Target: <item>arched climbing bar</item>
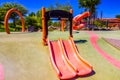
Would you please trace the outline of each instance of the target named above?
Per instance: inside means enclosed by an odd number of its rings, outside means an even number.
[[[26,31],[25,30],[24,23],[24,17],[23,19],[22,15],[17,9],[13,8],[9,10],[8,10],[5,16],[4,21],[4,26],[7,34],[11,34],[10,33],[8,26],[8,21],[11,14],[11,13],[15,12],[16,13],[20,16],[22,24],[22,32]]]

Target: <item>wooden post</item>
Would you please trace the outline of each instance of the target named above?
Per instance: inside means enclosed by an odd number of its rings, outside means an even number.
[[[70,37],[73,37],[72,32],[72,25],[73,27],[72,23],[72,19],[71,17],[70,24]],[[70,8],[70,13],[73,14],[73,10],[71,9]]]
[[[64,19],[61,20],[62,32],[64,32],[64,28],[65,24]]]
[[[45,13],[45,9],[46,8],[42,7],[42,36],[43,44],[46,45],[47,45],[46,32],[46,26]]]

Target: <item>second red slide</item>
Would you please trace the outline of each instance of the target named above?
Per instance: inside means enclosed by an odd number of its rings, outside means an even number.
[[[79,76],[85,76],[91,73],[92,71],[92,66],[80,56],[76,47],[72,38],[68,39],[70,40],[62,40],[63,45],[61,46],[63,46],[65,50],[64,50],[67,56],[70,61],[74,66],[75,67],[76,67],[78,71],[77,74]]]

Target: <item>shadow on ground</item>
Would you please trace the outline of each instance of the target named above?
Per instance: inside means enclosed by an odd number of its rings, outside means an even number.
[[[88,41],[86,40],[75,40],[73,41],[77,44],[78,43],[86,43]]]
[[[89,77],[95,74],[95,71],[93,69],[92,72],[90,74],[83,76],[77,76],[74,78],[68,80],[77,80],[79,78],[84,78]]]

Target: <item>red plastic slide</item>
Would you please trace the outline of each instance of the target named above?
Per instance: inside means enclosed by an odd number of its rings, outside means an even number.
[[[77,49],[76,48],[76,47],[72,38],[68,39],[70,40],[64,40],[62,41],[63,45],[61,46],[63,46],[65,50],[64,50],[68,58],[72,64],[72,66],[73,64],[75,68],[76,66],[78,73],[77,71],[77,75],[82,76],[84,76],[91,73],[92,71],[92,66],[80,56]]]
[[[67,79],[74,78],[76,75],[81,76],[85,76],[90,73],[92,72],[92,66],[81,57],[80,56],[77,50],[73,40],[71,37],[69,40],[60,40],[62,39],[55,41],[49,41],[48,39],[48,44],[49,48],[51,61],[54,68],[57,74],[60,79]]]
[[[49,41],[48,39],[48,44],[50,53],[51,61],[54,68],[57,73],[58,77],[61,79],[67,79],[67,80],[75,77],[76,75],[76,70],[70,63],[66,57],[63,51],[63,47],[62,49],[61,44],[59,40],[55,41]]]

